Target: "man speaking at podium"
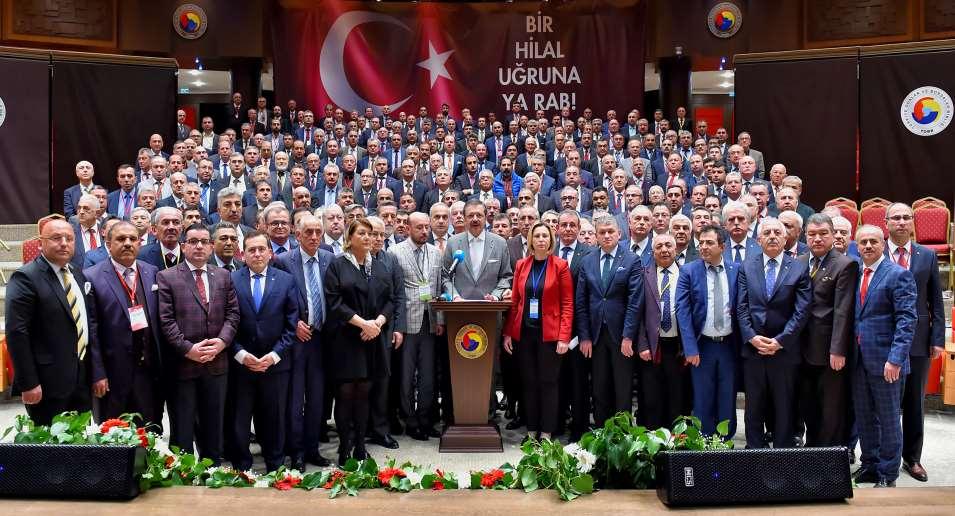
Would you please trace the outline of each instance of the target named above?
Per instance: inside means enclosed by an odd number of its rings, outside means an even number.
[[[467,231],[454,235],[449,239],[443,258],[443,290],[453,301],[470,300],[506,301],[510,299],[512,275],[506,242],[503,238],[486,230],[485,206],[479,199],[466,202],[464,209]]]

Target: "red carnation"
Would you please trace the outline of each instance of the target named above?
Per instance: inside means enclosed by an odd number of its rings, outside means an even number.
[[[289,490],[295,487],[301,482],[301,478],[296,478],[289,475],[275,482],[274,487],[279,490]]]
[[[332,475],[322,488],[326,489],[330,489],[335,486],[333,485],[342,479],[346,476],[344,472],[340,470],[337,470],[332,473]]]
[[[146,434],[145,429],[141,428],[137,428],[137,434],[140,440],[142,447],[147,448],[148,448],[149,443],[148,438]]]
[[[482,487],[488,488],[492,488],[496,483],[504,478],[504,474],[502,470],[498,469],[494,469],[482,475],[481,483]]]
[[[378,479],[381,484],[386,486],[390,484],[390,480],[395,476],[399,478],[403,478],[407,475],[400,469],[396,468],[386,467],[381,470],[378,474]]]
[[[170,455],[171,456],[166,456],[165,460],[164,465],[167,468],[171,468],[175,461],[175,457]]]
[[[445,488],[444,484],[441,480],[437,479],[433,481],[432,489],[435,490],[444,490]]]
[[[128,428],[129,424],[122,420],[113,418],[115,419],[109,419],[102,423],[100,430],[103,435],[109,432],[111,428],[117,427],[120,428]]]

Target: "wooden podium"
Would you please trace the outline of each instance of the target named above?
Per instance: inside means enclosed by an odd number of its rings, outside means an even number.
[[[510,308],[510,301],[434,301],[431,308],[444,313],[448,343],[455,423],[447,428],[440,440],[439,452],[503,452],[501,437],[496,427],[487,423],[495,352],[498,342],[498,314]]]

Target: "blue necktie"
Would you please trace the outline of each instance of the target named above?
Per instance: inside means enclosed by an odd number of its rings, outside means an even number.
[[[207,198],[210,185],[207,183],[203,183],[201,186],[200,204],[203,209],[208,212]]]
[[[563,247],[561,251],[562,252],[561,257],[563,260],[567,261],[567,259],[572,249],[571,247]]]
[[[667,269],[663,269],[663,277],[660,295],[663,303],[661,317],[661,330],[668,332],[672,326],[671,311],[670,286],[670,271]]]
[[[736,244],[734,247],[735,251],[734,260],[735,264],[739,265],[741,263],[742,259],[741,254],[741,250],[743,246],[740,244]]]
[[[776,272],[777,262],[775,258],[768,260],[767,266],[765,283],[766,281],[766,295],[767,299],[771,297],[774,290],[776,279]]]
[[[604,261],[601,274],[601,279],[604,289],[606,290],[608,286],[610,280],[611,272],[611,267],[613,256],[609,254],[604,254],[603,259]]]
[[[253,277],[254,283],[253,281],[252,292],[254,307],[257,313],[259,310],[261,305],[263,293],[261,279],[262,281],[262,274],[255,274]]]
[[[309,289],[312,294],[309,309],[312,316],[312,326],[316,328],[320,327],[324,319],[324,305],[322,285],[316,270],[318,267],[317,258],[311,257],[306,264],[305,271]]]
[[[283,246],[279,246],[276,250],[275,254],[279,255],[284,253],[288,250]]]

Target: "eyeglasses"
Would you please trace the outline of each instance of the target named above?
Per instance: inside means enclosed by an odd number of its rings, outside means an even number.
[[[289,222],[285,221],[273,221],[269,223],[270,228],[271,227],[277,227],[275,228],[282,227],[287,227],[290,225]]]
[[[200,245],[205,246],[210,245],[211,241],[208,239],[200,239],[192,238],[187,240],[184,242],[191,246],[198,246]]]
[[[913,220],[913,216],[909,215],[895,215],[887,218],[890,220],[898,222],[899,221],[909,221]]]

